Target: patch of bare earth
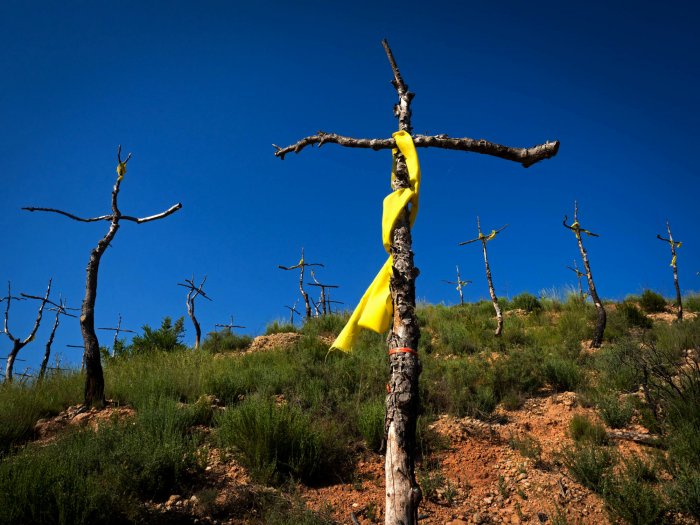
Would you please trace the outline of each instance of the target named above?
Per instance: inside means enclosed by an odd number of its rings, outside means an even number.
[[[522,408],[512,411],[499,409],[498,414],[504,423],[487,423],[470,418],[459,418],[443,415],[431,427],[450,444],[446,450],[435,452],[417,465],[419,480],[429,474],[435,479],[440,479],[440,486],[424,499],[420,507],[421,523],[458,525],[486,523],[523,524],[551,523],[559,513],[571,523],[599,525],[612,523],[605,510],[602,499],[572,479],[556,459],[558,451],[573,442],[568,435],[569,422],[574,414],[582,413],[597,421],[594,410],[578,406],[575,393],[566,392],[528,399]],[[383,523],[384,491],[384,457],[376,454],[368,454],[357,465],[353,482],[320,488],[300,487],[310,509],[320,510],[330,504],[338,523],[350,523],[352,512],[362,524]],[[541,446],[541,460],[526,458],[511,446],[512,442],[529,438]],[[640,450],[640,445],[627,441],[615,440],[615,445],[623,454]]]
[[[44,418],[37,420],[34,426],[34,432],[38,443],[44,444],[53,441],[59,433],[66,429],[73,427],[88,427],[93,430],[97,430],[100,424],[122,419],[133,416],[135,412],[132,408],[124,406],[117,406],[108,400],[106,406],[101,409],[92,408],[87,409],[82,405],[75,405],[67,408],[59,414],[51,418]]]

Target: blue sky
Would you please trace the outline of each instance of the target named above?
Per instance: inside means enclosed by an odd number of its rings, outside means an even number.
[[[379,41],[386,36],[412,92],[414,132],[480,138],[515,146],[529,146],[553,139],[562,141],[558,156],[527,169],[506,161],[455,151],[419,150],[423,175],[420,212],[414,230],[419,299],[454,304],[459,295],[441,279],[453,279],[455,263],[473,283],[464,291],[468,301],[488,297],[480,249],[456,244],[475,236],[477,214],[486,230],[511,224],[489,247],[494,280],[499,296],[575,285],[574,275],[566,268],[578,254],[574,236],[560,225],[578,198],[582,224],[602,237],[585,240],[600,293],[605,298],[620,298],[648,287],[670,296],[673,292],[669,248],[655,238],[669,218],[676,238],[685,241],[677,259],[683,290],[700,290],[700,244],[696,228],[700,184],[697,173],[700,51],[696,3],[606,2],[482,2],[400,3],[356,2],[341,7],[332,2],[30,2],[6,0],[0,4],[0,157],[3,166],[0,217],[4,256],[0,260],[0,281],[12,280],[15,292],[42,293],[49,277],[72,306],[81,306],[88,255],[109,224],[81,224],[56,215],[23,212],[21,206],[49,206],[89,217],[109,213],[117,144],[133,153],[120,195],[121,212],[144,217],[180,201],[184,209],[165,220],[143,225],[124,223],[101,265],[96,312],[96,326],[114,325],[119,312],[130,329],[185,314],[183,278],[208,275],[207,290],[214,302],[198,302],[197,312],[205,333],[232,316],[251,334],[261,333],[268,322],[286,315],[283,304],[292,304],[298,295],[296,275],[276,269],[278,264],[295,264],[304,245],[308,260],[326,263],[318,278],[341,286],[334,296],[352,308],[385,259],[380,236],[381,201],[389,189],[390,153],[327,146],[278,160],[270,144],[287,145],[320,129],[360,137],[387,137],[396,129],[391,72]],[[65,320],[53,349],[68,362],[79,362],[79,353],[64,346],[82,343],[77,320]],[[14,304],[10,324],[16,335],[29,333],[36,304]],[[20,354],[30,364],[37,362],[52,323],[45,321],[34,344]],[[2,338],[0,355],[6,355],[10,340]],[[195,338],[188,321],[187,343]]]

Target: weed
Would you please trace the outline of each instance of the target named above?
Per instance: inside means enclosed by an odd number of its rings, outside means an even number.
[[[586,487],[595,492],[602,493],[604,489],[607,474],[611,471],[616,461],[616,457],[606,448],[587,443],[565,448],[561,454],[562,461],[573,477]]]
[[[592,422],[589,418],[584,415],[578,414],[574,414],[569,425],[569,432],[572,439],[578,443],[585,442],[595,445],[604,445],[608,443],[608,438],[605,428],[600,424]]]
[[[665,299],[659,294],[647,289],[642,294],[639,300],[640,307],[647,313],[653,313],[664,312],[667,304]]]

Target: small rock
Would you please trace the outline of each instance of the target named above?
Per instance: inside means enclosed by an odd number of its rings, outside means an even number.
[[[174,505],[179,501],[181,500],[181,496],[179,495],[171,495],[167,501],[166,504],[166,506],[170,506]]]
[[[488,496],[483,499],[484,503],[486,503],[488,505],[492,504],[493,500],[493,496]]]
[[[527,473],[523,473],[525,472],[521,473],[517,476],[517,481],[521,481],[527,478]]]
[[[198,497],[196,495],[192,495],[189,499],[189,500],[191,504],[196,505],[199,501]]]
[[[477,512],[472,516],[472,522],[477,525],[479,525],[481,524],[483,519],[481,514]]]
[[[468,525],[468,522],[465,521],[461,519],[455,519],[445,523],[447,524],[445,525]]]

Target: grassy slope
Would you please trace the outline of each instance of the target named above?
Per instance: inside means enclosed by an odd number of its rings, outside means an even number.
[[[337,334],[345,319],[333,316],[305,324],[302,338],[291,348],[223,358],[211,352],[153,352],[110,360],[105,369],[108,397],[137,409],[136,419],[101,425],[98,431],[72,430],[49,445],[22,445],[31,438],[35,421],[80,401],[81,380],[78,375],[57,376],[36,387],[4,386],[0,389],[0,449],[5,454],[0,465],[0,523],[120,523],[144,519],[144,509],[137,501],[165,499],[170,494],[195,489],[203,470],[202,451],[207,445],[233,451],[259,483],[279,486],[291,478],[310,484],[322,484],[349,474],[359,446],[378,451],[383,433],[383,404],[386,376],[385,346],[381,336],[365,332],[353,354],[327,353],[327,346],[316,336]],[[609,456],[605,443],[583,437],[574,448],[564,451],[562,460],[574,477],[592,476],[589,487],[604,496],[612,514],[631,523],[655,523],[678,510],[698,517],[700,500],[700,370],[690,372],[676,391],[662,379],[676,367],[689,347],[700,352],[700,321],[687,321],[680,325],[651,324],[630,302],[616,306],[610,315],[605,347],[594,355],[581,349],[581,341],[591,337],[594,309],[571,299],[563,304],[524,296],[504,303],[507,313],[503,338],[493,338],[494,323],[490,302],[457,307],[423,306],[418,311],[423,330],[421,392],[423,404],[419,447],[424,451],[433,446],[426,423],[441,413],[489,419],[499,402],[512,409],[543,388],[578,391],[581,399],[596,406],[610,427],[624,427],[633,415],[664,435],[668,453],[654,464],[654,475],[630,460],[615,459],[622,465],[614,472],[599,464]],[[328,518],[311,515],[286,499],[250,504],[256,512],[245,519],[274,523],[324,523]],[[634,398],[621,404],[619,395],[637,391],[645,377],[657,417],[648,404]],[[206,396],[214,396],[227,406],[226,410],[215,411]],[[217,335],[215,349],[226,349],[226,339]]]

